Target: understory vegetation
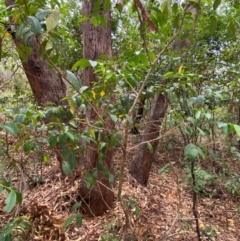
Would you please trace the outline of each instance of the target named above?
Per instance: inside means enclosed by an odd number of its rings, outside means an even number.
[[[0,241],[15,240],[120,240],[199,240],[210,240],[235,241],[240,240],[240,82],[239,45],[240,2],[236,0],[160,1],[135,0],[129,1],[92,0],[88,1],[22,0],[0,2],[0,216]]]

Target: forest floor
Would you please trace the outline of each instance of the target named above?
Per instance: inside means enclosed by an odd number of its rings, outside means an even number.
[[[109,240],[140,241],[162,241],[181,240],[192,241],[197,240],[196,227],[196,221],[194,218],[192,209],[193,201],[192,192],[189,184],[187,184],[185,171],[181,163],[182,156],[177,149],[175,153],[164,152],[160,151],[156,154],[149,180],[147,187],[140,186],[129,174],[127,166],[125,170],[125,177],[122,191],[123,203],[125,203],[125,213],[120,203],[115,197],[114,206],[102,216],[93,218],[83,217],[83,222],[81,227],[72,224],[65,232],[62,228],[63,222],[71,215],[70,208],[76,201],[76,192],[78,186],[78,182],[70,177],[62,178],[57,161],[53,161],[48,165],[44,165],[42,175],[45,183],[34,186],[27,185],[23,193],[24,198],[22,205],[9,214],[3,213],[4,202],[3,195],[0,196],[0,226],[12,219],[16,213],[30,218],[30,230],[24,232],[21,228],[15,232],[16,236],[21,236],[23,240],[79,240],[94,241],[100,240],[105,241]],[[199,224],[202,240],[235,241],[240,241],[240,197],[235,197],[218,186],[218,194],[211,197],[198,197],[197,202],[197,206],[199,218]],[[116,173],[118,172],[122,156],[120,149],[116,148],[114,161]],[[13,176],[12,181],[18,187],[20,178]],[[118,179],[116,179],[116,183],[114,189],[117,196]],[[133,157],[130,150],[128,157],[129,163]],[[129,222],[129,227],[125,228],[126,220],[126,215]],[[161,168],[162,173],[158,173]]]

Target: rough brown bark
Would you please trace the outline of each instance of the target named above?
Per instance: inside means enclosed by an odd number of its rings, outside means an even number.
[[[96,27],[93,26],[90,20],[84,22],[82,27],[83,39],[83,55],[85,59],[92,60],[96,60],[102,55],[112,56],[111,30],[110,21],[110,10],[108,10],[103,13],[107,23],[107,26],[99,25]],[[104,211],[105,211],[111,207],[113,203],[114,195],[110,185],[107,179],[101,175],[100,175],[97,186],[92,187],[90,191],[86,186],[84,182],[80,183],[79,193],[82,199],[82,205],[88,215],[102,215]],[[90,143],[86,148],[86,163],[85,167],[90,171],[96,168],[96,164],[98,160],[98,151],[96,146],[94,143]],[[89,68],[84,69],[84,73],[83,84],[89,86],[98,81],[97,76],[95,75],[92,67],[87,67]],[[84,1],[82,5],[82,12],[84,16],[92,14],[94,3],[95,5],[96,0],[91,0],[89,1]],[[109,171],[112,171],[112,157],[113,151],[110,149],[108,149],[105,154],[104,164],[106,165]],[[98,114],[102,116],[103,110],[95,107],[98,112],[97,114],[93,109],[87,113],[88,122],[95,121],[98,119]],[[110,130],[114,129],[114,124],[110,118],[106,118],[104,124],[106,129]],[[102,6],[103,2],[102,0],[101,4]]]
[[[31,54],[27,55],[27,59],[22,61],[22,65],[25,73],[29,82],[34,95],[36,101],[38,105],[42,106],[49,105],[53,105],[58,106],[64,104],[61,101],[64,96],[65,98],[67,87],[66,89],[66,85],[56,72],[54,69],[50,69],[47,61],[43,60],[39,53],[40,46],[39,42],[36,41],[35,36],[31,36],[28,41],[28,46],[29,44],[31,50]],[[22,51],[20,43],[22,42],[15,38],[14,37],[14,41],[17,47],[17,51]]]
[[[154,157],[154,153],[156,149],[159,142],[158,136],[160,132],[161,120],[165,115],[168,106],[168,102],[167,98],[165,94],[156,94],[151,105],[148,121],[144,130],[142,139],[142,143],[139,147],[135,157],[131,163],[130,170],[131,175],[142,185],[147,185],[148,180],[152,164],[152,161]],[[151,143],[154,152],[150,152],[148,147],[147,142]]]
[[[54,69],[50,69],[47,61],[42,59],[39,52],[40,48],[40,39],[37,40],[35,36],[33,35],[28,38],[26,46],[21,39],[16,38],[15,33],[11,33],[18,53],[22,63],[23,68],[28,80],[34,95],[37,104],[41,106],[50,105],[55,105],[57,106],[62,104],[61,100],[66,94],[66,85],[63,81],[58,75]],[[10,6],[14,6],[16,0],[6,0],[6,6],[11,8]],[[29,54],[25,52],[24,45],[30,49],[31,53]]]
[[[28,38],[27,43],[23,43],[22,39],[16,37],[14,32],[11,34],[22,64],[25,73],[31,88],[36,101],[37,105],[42,106],[46,106],[50,105],[58,106],[63,105],[67,102],[60,101],[65,97],[67,89],[66,85],[62,79],[57,73],[54,69],[49,69],[49,64],[47,60],[43,60],[42,56],[40,55],[41,39],[39,38],[37,39],[33,34]],[[59,146],[56,150],[56,155],[59,162],[59,166],[63,174],[62,163],[63,159],[61,153],[61,147]],[[9,12],[14,6],[16,0],[6,0],[6,6],[9,7]],[[26,52],[26,48],[30,49],[30,54]],[[46,120],[47,123],[49,120]]]

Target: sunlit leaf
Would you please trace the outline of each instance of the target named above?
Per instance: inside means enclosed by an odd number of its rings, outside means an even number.
[[[95,61],[89,60],[90,65],[94,68],[95,67],[97,66],[97,61]]]
[[[50,156],[45,154],[43,157],[44,164],[45,163],[50,163],[51,158],[49,157]]]
[[[72,69],[74,72],[77,68],[81,68],[81,69],[91,66],[90,62],[88,62],[90,61],[86,59],[82,59],[78,61],[73,65]]]
[[[79,90],[81,86],[80,87],[80,83],[75,74],[68,70],[66,71],[67,75],[67,76],[70,82],[75,89],[76,90],[78,91]]]
[[[234,129],[238,137],[239,136],[240,138],[240,126],[238,125],[234,125]]]
[[[8,195],[5,201],[6,205],[7,206],[4,206],[3,210],[8,213],[10,213],[14,207],[16,203],[17,198],[16,196],[16,192],[15,190],[11,190]]]
[[[47,31],[50,32],[57,26],[60,19],[60,12],[57,10],[53,10],[48,16],[46,19],[46,23]]]

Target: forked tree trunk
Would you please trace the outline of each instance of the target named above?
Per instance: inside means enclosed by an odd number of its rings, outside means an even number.
[[[107,23],[107,26],[99,25],[96,27],[93,26],[90,20],[84,22],[82,27],[83,39],[83,55],[85,59],[91,60],[95,60],[102,55],[112,56],[111,30],[110,21],[110,10],[108,10],[103,13]],[[79,193],[82,199],[82,205],[86,212],[91,215],[100,215],[112,206],[113,202],[114,195],[110,185],[107,178],[105,178],[100,173],[100,177],[98,179],[98,184],[89,190],[86,186],[84,182],[82,182],[79,189]],[[90,143],[90,144],[86,146],[86,163],[85,167],[90,171],[95,168],[98,161],[98,151],[96,146],[94,143]],[[89,68],[84,69],[84,77],[83,84],[89,86],[98,81],[97,76],[95,75],[92,67],[87,67]],[[82,5],[82,12],[85,17],[92,14],[94,5],[98,0],[85,0]],[[113,153],[111,149],[108,149],[105,154],[105,158],[104,163],[107,167],[110,172],[112,171],[112,155]],[[98,116],[93,109],[87,113],[87,118],[89,122],[98,120]],[[104,124],[105,128],[109,130],[114,129],[114,124],[110,118],[106,118]],[[102,109],[96,108],[99,114],[101,115]],[[104,1],[99,1],[102,3],[99,5],[103,6]]]
[[[159,142],[160,127],[162,123],[161,118],[164,118],[168,106],[168,102],[167,98],[165,94],[156,94],[151,105],[149,116],[146,124],[141,142],[142,142],[139,147],[136,153],[135,157],[131,163],[130,168],[130,173],[139,183],[143,185],[147,185],[148,180],[151,169],[152,163],[154,156],[155,151]],[[151,143],[153,151],[149,150],[147,142]]]

